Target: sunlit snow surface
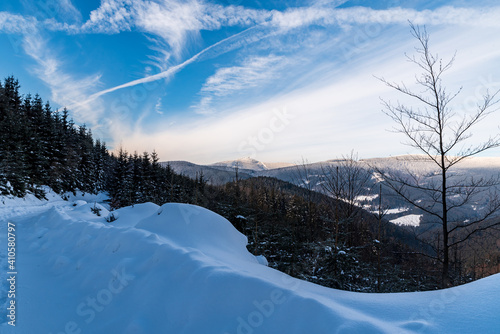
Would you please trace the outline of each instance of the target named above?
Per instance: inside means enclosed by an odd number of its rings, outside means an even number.
[[[423,215],[414,214],[409,214],[389,221],[391,222],[398,225],[415,226],[419,226],[422,216]],[[399,212],[403,212],[405,211],[401,211]]]
[[[75,196],[64,202],[58,196],[50,195],[48,201],[10,199],[0,202],[0,250],[2,298],[0,333],[176,333],[218,334],[235,333],[313,333],[498,333],[500,326],[500,276],[496,275],[464,286],[440,291],[419,293],[373,294],[352,293],[330,289],[292,278],[268,267],[246,250],[247,240],[227,220],[203,208],[182,204],[167,204],[160,207],[150,203],[120,209],[114,222],[106,223],[107,210],[101,206],[101,216],[94,215],[90,210],[99,199],[86,196]],[[16,224],[17,249],[16,328],[7,324],[6,309],[6,230],[7,220]]]

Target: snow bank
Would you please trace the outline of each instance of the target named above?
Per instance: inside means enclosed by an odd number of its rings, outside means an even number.
[[[73,202],[78,200],[82,200],[89,203],[95,203],[93,202],[101,203],[109,199],[109,196],[105,193],[94,194],[84,193],[78,191],[74,194],[70,192],[64,193],[62,197],[69,201]]]
[[[204,208],[192,205],[184,204],[170,203],[164,205],[158,210],[156,215],[151,216],[137,224],[136,228],[142,229],[154,233],[163,240],[182,248],[197,251],[202,253],[213,259],[216,259],[226,263],[230,262],[234,264],[240,261],[258,262],[253,255],[250,254],[246,248],[248,241],[244,235],[237,231],[229,221],[215,213]]]
[[[16,299],[18,310],[15,329],[5,322],[6,298],[2,298],[0,333],[122,333],[126,334],[155,333],[196,334],[313,333],[495,333],[500,327],[500,276],[496,275],[468,285],[436,292],[388,294],[364,294],[333,290],[293,278],[263,265],[245,249],[246,238],[237,232],[227,220],[205,209],[185,204],[167,204],[160,207],[148,203],[118,210],[119,218],[112,223],[84,209],[89,204],[60,201],[58,205],[46,206],[43,211],[23,212],[10,218],[17,228],[17,290]],[[0,218],[0,239],[5,240],[6,219]],[[0,258],[6,258],[2,240]],[[6,287],[6,279],[2,277],[2,292]]]
[[[402,216],[392,220],[390,220],[390,222],[398,225],[415,226],[419,226],[421,219],[422,215],[413,214],[409,214],[409,215]]]
[[[158,212],[159,206],[155,204],[151,203],[144,203],[142,204],[138,204],[131,206],[118,209],[109,213],[108,216],[109,218],[112,214],[116,221],[112,222],[114,226],[124,228],[134,227],[142,220],[146,217],[149,217]]]

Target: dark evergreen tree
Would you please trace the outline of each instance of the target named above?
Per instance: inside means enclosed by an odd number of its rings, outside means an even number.
[[[12,77],[5,78],[3,93],[4,99],[1,124],[2,128],[2,145],[3,151],[0,160],[0,165],[10,193],[16,196],[23,196],[26,192],[29,179],[27,171],[26,161],[27,157],[24,136],[26,131],[25,126],[26,118],[22,106],[22,99],[19,93],[20,86],[17,80]]]
[[[130,164],[127,152],[121,148],[116,159],[114,163],[113,169],[113,173],[111,177],[111,181],[109,184],[108,191],[111,198],[111,207],[116,208],[132,204],[131,200],[132,182],[132,177],[131,164]]]
[[[141,169],[143,177],[142,178],[142,191],[140,199],[141,202],[153,202],[153,192],[155,187],[154,185],[154,181],[152,173],[152,165],[149,154],[148,152],[144,152],[141,158]]]
[[[130,162],[131,166],[131,186],[130,193],[131,203],[136,203],[140,202],[140,199],[144,198],[144,176],[142,168],[142,160],[139,156],[137,152],[134,152],[134,155],[129,157]]]
[[[78,135],[78,139],[77,154],[78,160],[76,184],[78,189],[84,192],[93,192],[94,188],[95,176],[95,169],[93,155],[94,145],[92,135],[90,130],[87,130],[85,124],[79,128]]]
[[[104,191],[106,188],[106,172],[110,163],[109,153],[108,152],[105,144],[98,139],[92,149],[92,158],[94,170],[93,174],[93,178],[92,187],[93,185],[92,193],[98,193]]]

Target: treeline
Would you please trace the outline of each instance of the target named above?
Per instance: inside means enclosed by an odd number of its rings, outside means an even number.
[[[110,199],[109,206],[113,209],[144,202],[152,202],[160,205],[169,202],[181,202],[195,204],[208,208],[224,216],[249,239],[249,251],[265,255],[271,266],[296,277],[331,287],[355,291],[409,291],[433,289],[439,286],[434,263],[425,257],[418,256],[409,232],[392,224],[383,223],[374,216],[362,210],[354,214],[343,202],[273,178],[254,178],[240,181],[236,172],[234,180],[221,187],[207,184],[201,171],[194,180],[176,173],[167,165],[162,167],[156,153],[129,154],[123,148],[115,155],[108,152],[104,143],[93,139],[91,131],[84,126],[76,126],[69,117],[67,110],[55,111],[37,95],[20,95],[18,80],[9,76],[0,86],[0,194],[22,197],[30,192],[41,198],[45,196],[42,186],[48,186],[58,193],[81,191],[88,193],[108,192]]]
[[[94,141],[91,131],[84,126],[76,127],[68,116],[68,112],[65,108],[62,112],[53,111],[49,103],[44,103],[39,95],[21,96],[19,92],[20,85],[14,77],[8,77],[0,87],[0,192],[4,195],[24,196],[29,190],[39,197],[44,197],[40,185],[47,185],[57,192],[75,191],[75,189],[94,193],[105,190],[105,168],[111,161],[105,145],[98,140]]]
[[[111,198],[110,204],[113,209],[141,202],[152,202],[160,204],[170,201],[187,202],[197,188],[203,188],[204,180],[196,181],[173,173],[169,167],[159,165],[156,153],[130,154],[121,149],[116,156],[108,152],[105,143],[94,139],[91,132],[85,125],[77,126],[70,118],[66,109],[61,111],[53,110],[48,102],[44,103],[40,96],[21,95],[19,81],[11,76],[0,82],[0,194],[21,197],[30,192],[41,198],[45,196],[42,186],[48,186],[58,193],[81,191],[87,193],[108,192]]]
[[[182,175],[175,173],[168,165],[164,166],[160,164],[157,154],[153,151],[150,155],[147,151],[140,155],[136,153],[129,154],[121,148],[117,156],[112,156],[113,161],[112,166],[107,174],[108,183],[105,189],[108,193],[111,199],[110,206],[114,209],[139,203],[152,202],[161,205],[168,202],[178,202],[199,204],[202,195],[206,184],[202,174],[194,180]]]

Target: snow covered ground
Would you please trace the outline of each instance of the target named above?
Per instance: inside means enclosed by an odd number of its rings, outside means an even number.
[[[500,326],[500,274],[467,285],[440,291],[418,293],[366,294],[333,290],[293,278],[267,267],[246,249],[247,240],[227,220],[203,208],[184,204],[166,204],[162,206],[147,203],[119,209],[112,224],[105,221],[109,213],[106,208],[93,202],[101,200],[87,196],[71,196],[67,202],[52,193],[47,201],[40,201],[33,198],[0,200],[0,220],[1,308],[0,333],[67,333],[185,333],[216,334],[286,333],[498,333]],[[15,286],[10,284],[7,266],[7,226],[15,226],[16,249]],[[6,308],[15,300],[15,327],[9,325],[11,311]],[[4,293],[10,289],[15,289],[15,299]],[[100,217],[90,211],[93,207],[100,209]]]
[[[391,220],[390,221],[390,222],[398,225],[415,226],[419,226],[422,216],[423,215],[414,214],[410,214]],[[400,211],[403,212],[405,211]]]

